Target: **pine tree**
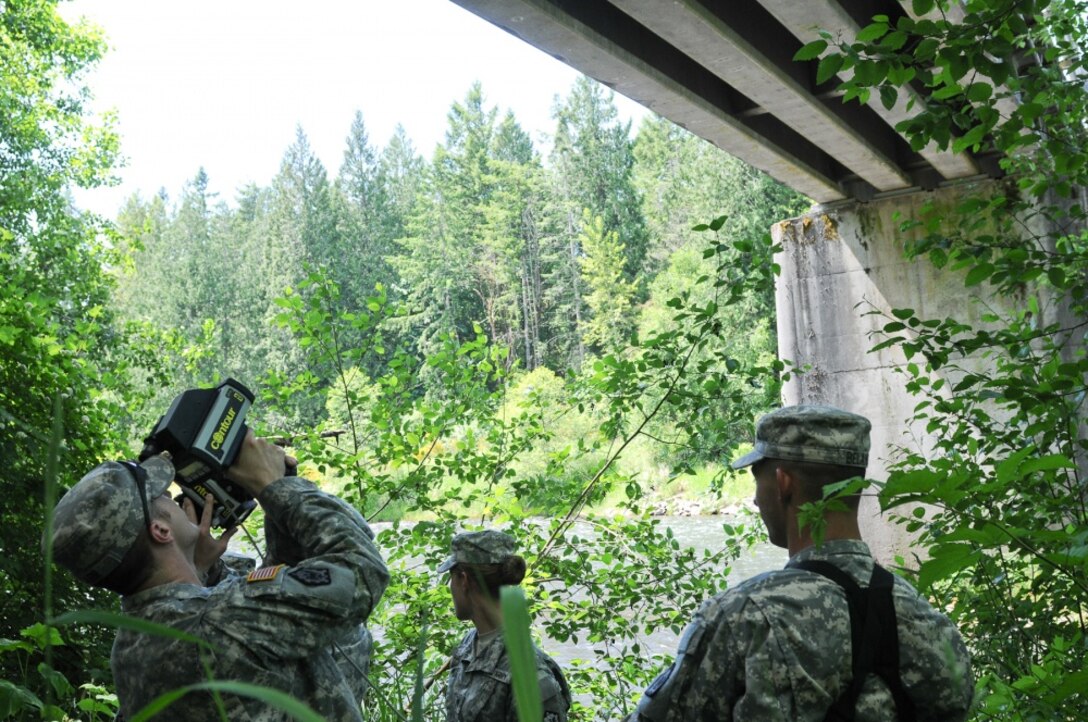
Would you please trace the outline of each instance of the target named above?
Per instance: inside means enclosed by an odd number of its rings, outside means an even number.
[[[383,181],[378,153],[370,144],[362,114],[357,112],[352,123],[338,177],[335,184],[334,202],[336,206],[339,263],[329,268],[340,286],[345,305],[350,308],[364,308],[368,297],[373,295],[376,284],[389,282],[393,273],[386,260],[392,249],[394,225],[388,217],[391,212],[389,195]]]
[[[403,238],[407,219],[411,214],[424,177],[426,163],[417,153],[403,126],[398,123],[393,135],[381,153],[378,172],[380,185],[386,198],[389,214],[382,219],[389,225],[385,235],[392,239]]]
[[[508,112],[496,130],[489,167],[493,182],[492,195],[485,209],[486,223],[481,241],[483,254],[477,266],[479,276],[491,279],[491,289],[488,295],[487,320],[493,337],[511,349],[510,361],[520,357],[524,366],[531,370],[543,362],[544,353],[540,334],[543,299],[538,221],[543,212],[542,169],[529,137],[516,121],[512,113]]]
[[[473,324],[484,320],[488,291],[485,280],[479,283],[475,272],[480,256],[482,230],[486,222],[484,208],[490,198],[489,155],[496,111],[484,109],[483,94],[478,83],[469,90],[464,102],[455,102],[449,112],[445,143],[436,148],[432,164],[416,200],[405,237],[399,241],[404,251],[392,261],[406,289],[415,315],[414,322],[419,330],[419,343],[423,350],[431,348],[438,337],[448,334],[467,339],[473,332]]]
[[[338,241],[327,172],[320,160],[316,157],[302,128],[297,127],[295,140],[285,153],[280,170],[273,182],[273,229],[285,252],[283,260],[297,267],[283,269],[284,277],[290,279],[299,278],[301,263],[331,264],[339,262]]]
[[[275,299],[304,278],[308,268],[335,269],[341,267],[341,252],[331,187],[324,166],[312,151],[307,137],[300,126],[294,142],[285,153],[280,171],[272,183],[270,222],[261,266],[267,275],[265,323],[267,334],[262,347],[269,370],[292,378],[304,373],[313,375],[319,380],[328,376],[329,369],[314,368],[307,362],[304,350],[299,348],[287,333],[277,328],[274,319],[280,312]],[[309,397],[300,393],[292,398],[291,418],[286,421],[302,428],[314,426],[323,411],[323,404],[317,396]]]
[[[584,327],[589,320],[584,293],[580,259],[584,253],[580,243],[583,218],[602,218],[605,233],[615,233],[625,250],[621,267],[628,282],[637,279],[642,269],[647,239],[638,196],[631,180],[633,158],[629,123],[620,123],[612,94],[590,79],[583,77],[577,80],[566,100],[556,103],[554,114],[557,124],[550,160],[552,201],[548,212],[551,217],[542,255],[546,290],[545,336],[548,340],[550,362],[554,367],[579,369],[585,356]]]
[[[250,183],[239,190],[236,198],[237,208],[231,213],[216,213],[212,235],[222,247],[229,249],[230,274],[220,280],[231,284],[231,305],[220,308],[217,317],[221,329],[219,350],[222,357],[222,372],[256,386],[268,367],[265,358],[268,339],[277,337],[277,332],[269,326],[267,311],[270,299],[282,292],[283,279],[271,276],[262,264],[267,251],[266,244],[270,234],[272,191]]]
[[[555,106],[554,115],[557,123],[550,165],[559,179],[558,186],[562,199],[568,206],[568,223],[572,228],[582,221],[582,211],[588,210],[591,217],[602,217],[606,231],[616,233],[625,246],[624,273],[631,280],[641,271],[645,251],[646,235],[638,194],[631,181],[634,159],[630,137],[630,123],[619,122],[613,94],[588,77],[580,76],[566,99]]]
[[[637,284],[626,280],[622,267],[625,250],[615,231],[606,231],[602,217],[589,217],[588,212],[582,223],[583,230],[580,239],[584,255],[578,259],[587,292],[586,302],[592,316],[582,327],[583,340],[586,345],[603,353],[617,353],[624,347],[634,326],[633,302],[636,296]]]

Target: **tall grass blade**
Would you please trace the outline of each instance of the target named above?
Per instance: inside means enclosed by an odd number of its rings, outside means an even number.
[[[52,546],[53,524],[53,511],[56,501],[56,488],[60,449],[63,437],[63,407],[61,395],[57,393],[54,398],[53,414],[50,441],[46,454],[46,461],[44,499],[46,521],[44,533],[45,544],[44,557],[43,610],[46,619],[52,618],[53,612],[53,551]],[[47,634],[45,638],[44,656],[45,664],[48,669],[53,669],[53,659],[51,639],[52,635]],[[53,695],[52,685],[46,687],[46,703],[51,704]]]
[[[522,588],[515,586],[506,586],[501,589],[501,604],[504,622],[504,639],[511,668],[512,682],[519,722],[542,722],[542,705],[536,671],[536,656],[529,630],[530,621],[525,597]]]
[[[57,626],[85,623],[100,624],[121,629],[126,629],[156,636],[168,637],[196,644],[210,650],[214,650],[216,646],[195,636],[174,628],[127,615],[101,610],[74,610],[49,621],[50,625]]]
[[[252,698],[264,703],[269,707],[285,712],[301,722],[325,722],[324,718],[309,707],[283,691],[236,681],[208,681],[169,691],[156,698],[136,714],[129,722],[145,722],[188,693],[200,691],[207,691],[215,693],[227,693]]]
[[[412,722],[423,722],[424,718],[423,713],[424,677],[425,654],[428,630],[428,626],[425,621],[422,625],[418,647],[416,672],[411,706],[412,710]]]

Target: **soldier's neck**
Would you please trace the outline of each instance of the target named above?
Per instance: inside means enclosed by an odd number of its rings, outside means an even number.
[[[149,578],[137,591],[141,591],[166,584],[175,583],[203,584],[192,560],[187,558],[175,548],[153,550],[153,562],[154,570]]]
[[[478,635],[483,635],[498,629],[502,624],[502,619],[501,610],[497,602],[491,603],[485,602],[477,606],[473,611],[472,620]]]
[[[862,540],[856,512],[830,512],[825,515],[826,524],[822,536],[822,541],[845,540],[843,539]],[[807,526],[798,529],[795,517],[787,527],[788,536],[787,547],[791,558],[801,551],[813,545],[814,540],[811,528]]]

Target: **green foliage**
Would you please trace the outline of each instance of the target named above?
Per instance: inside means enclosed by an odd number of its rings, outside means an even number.
[[[623,358],[608,354],[569,386],[542,368],[515,380],[505,372],[506,349],[492,345],[477,325],[474,338],[462,343],[451,337],[420,363],[406,350],[386,347],[384,330],[402,312],[379,294],[366,314],[347,313],[339,309],[337,286],[317,271],[281,300],[280,322],[306,351],[308,367],[326,366],[341,370],[335,394],[312,374],[266,378],[266,402],[275,404],[308,385],[310,393],[323,393],[346,431],[331,443],[316,435],[296,443],[296,450],[326,478],[339,480],[344,496],[377,517],[396,509],[421,521],[396,521],[378,537],[393,571],[393,582],[370,623],[383,632],[375,659],[405,659],[418,648],[423,620],[429,620],[425,674],[434,677],[460,634],[448,614],[434,620],[433,609],[448,607],[450,599],[431,571],[445,555],[449,541],[468,513],[512,531],[531,566],[524,587],[549,638],[591,644],[601,652],[570,672],[575,692],[593,698],[599,719],[622,713],[661,664],[643,649],[640,636],[662,625],[680,630],[696,602],[724,585],[729,562],[755,538],[752,530],[730,527],[727,547],[698,554],[681,546],[645,509],[640,481],[621,470],[616,461],[665,407],[675,409],[679,417],[697,418],[706,400],[704,382],[698,395],[686,393],[688,366],[695,350],[713,346],[725,331],[716,303],[690,306],[678,298],[673,305],[684,329],[652,335],[625,349]],[[701,282],[716,287],[723,304],[738,302],[747,282],[765,282],[770,266],[757,273],[723,262]],[[375,689],[412,690],[418,666],[376,664]],[[727,377],[754,380],[767,370],[734,363],[699,369],[724,385]],[[625,490],[624,515],[586,514],[585,507],[617,487]],[[356,371],[374,354],[386,358],[386,373],[368,380]],[[587,414],[593,419],[590,433],[572,436],[561,427]],[[736,245],[714,242],[707,257],[731,258]],[[537,508],[566,512],[551,521],[531,517]],[[340,346],[350,329],[367,342],[360,346]],[[632,615],[592,615],[599,608],[632,609]],[[423,705],[430,711],[442,705],[434,694]],[[738,406],[737,416],[750,414],[749,407]],[[388,701],[368,702],[384,710]]]
[[[629,124],[620,123],[612,92],[590,78],[583,76],[576,80],[567,98],[557,103],[553,113],[557,123],[551,158],[558,190],[558,199],[569,233],[577,233],[584,214],[591,218],[601,218],[605,233],[614,233],[625,250],[624,274],[632,281],[641,271],[647,243],[645,224],[641,214],[638,192],[632,181],[634,159]]]
[[[496,109],[485,109],[481,88],[477,85],[470,90],[463,103],[455,103],[450,110],[446,144],[436,149],[427,190],[417,200],[423,212],[414,214],[409,226],[410,237],[402,240],[409,252],[396,260],[397,269],[411,290],[410,297],[428,322],[420,341],[421,347],[428,351],[434,346],[428,341],[449,334],[460,336],[469,334],[474,320],[482,317],[479,295],[474,292],[474,269],[466,267],[464,251],[479,245],[484,219],[483,209],[491,192],[492,181],[488,172]]]
[[[110,310],[111,281],[105,270],[121,260],[109,245],[110,227],[100,219],[78,212],[70,205],[69,190],[107,182],[119,143],[109,117],[96,126],[87,115],[84,77],[106,46],[97,28],[67,25],[58,15],[55,2],[29,0],[5,4],[0,14],[0,46],[4,60],[0,68],[0,264],[6,291],[0,295],[0,456],[4,461],[4,493],[0,501],[0,636],[11,638],[40,620],[40,612],[47,599],[45,563],[40,548],[46,479],[55,474],[61,485],[71,484],[83,470],[126,445],[115,422],[137,398],[126,389],[129,368],[150,350],[135,339],[131,344]],[[26,674],[26,657],[0,656],[0,677],[19,681],[26,693],[47,700],[52,673],[96,685],[106,680],[109,639],[100,629],[78,629],[50,661],[50,677]],[[113,603],[107,595],[82,588],[67,577],[57,577],[49,597],[58,607]],[[55,420],[63,440],[58,466],[49,449]]]
[[[916,149],[931,143],[957,152],[967,149],[997,152],[1009,180],[985,193],[969,196],[952,208],[930,204],[900,225],[909,256],[961,276],[964,285],[993,300],[956,317],[928,318],[911,308],[895,309],[884,319],[875,349],[897,347],[908,361],[901,367],[907,389],[919,398],[911,423],[929,436],[926,449],[903,448],[880,495],[884,508],[893,509],[928,551],[918,562],[918,584],[947,607],[968,638],[978,678],[978,719],[1083,719],[1088,713],[1084,609],[1088,608],[1085,400],[1088,389],[1088,363],[1084,345],[1088,300],[1085,254],[1088,249],[1082,195],[1088,168],[1084,119],[1088,98],[1083,79],[1088,60],[1083,51],[1088,34],[1082,3],[1056,1],[974,0],[965,4],[962,22],[948,2],[914,2],[914,10],[930,14],[891,22],[878,16],[853,42],[838,45],[819,65],[853,72],[840,86],[847,97],[864,102],[873,90],[890,101],[906,81],[925,88],[933,99],[899,126]],[[801,59],[818,57],[832,38],[802,48]]]
[[[387,283],[393,276],[387,258],[393,252],[394,240],[402,234],[393,206],[394,200],[391,187],[377,150],[371,145],[361,113],[356,113],[348,137],[342,165],[334,185],[333,203],[339,243],[327,249],[328,253],[322,260],[329,264],[330,269],[347,298],[365,298],[378,283]]]
[[[676,298],[690,305],[715,305],[729,340],[696,350],[686,392],[706,399],[697,425],[668,407],[648,431],[663,442],[657,452],[671,463],[698,464],[722,459],[721,439],[728,445],[750,436],[752,419],[779,402],[780,387],[775,366],[774,250],[766,233],[773,223],[804,211],[808,203],[797,194],[663,119],[646,119],[635,142],[634,181],[642,197],[644,214],[653,239],[646,264],[657,271],[648,284],[649,298],[641,309],[637,333],[645,338],[675,327]],[[735,376],[728,373],[743,366],[770,370],[764,376]],[[723,303],[719,293],[731,283],[745,291]],[[710,230],[718,236],[714,252],[707,252],[705,237]],[[704,282],[716,276],[718,265],[730,269],[726,280]],[[714,222],[698,223],[712,217]]]
[[[83,712],[81,718],[96,722],[113,719],[118,707],[116,696],[100,685],[88,682],[75,687],[64,673],[53,668],[49,663],[50,649],[66,645],[56,628],[36,623],[20,631],[20,640],[0,639],[0,654],[9,660],[5,665],[5,669],[18,669],[18,673],[0,681],[0,719],[64,719],[67,710]]]
[[[702,251],[702,233],[693,229],[710,218],[725,217],[717,230],[728,240],[754,239],[762,237],[773,223],[802,214],[812,204],[797,193],[663,118],[648,116],[641,124],[633,147],[634,163],[632,181],[641,198],[642,208],[650,239],[643,268],[645,277],[657,277],[673,263],[677,252],[686,249]],[[753,288],[753,298],[768,315],[773,317],[773,287]],[[673,296],[662,295],[662,303]],[[693,280],[701,274],[692,274],[689,280]]]
[[[720,459],[737,441],[750,439],[752,419],[777,403],[780,395],[779,368],[775,355],[773,307],[763,306],[764,287],[773,287],[774,265],[772,259],[773,245],[765,234],[757,241],[742,240],[730,245],[717,241],[711,250],[692,243],[673,253],[665,270],[652,283],[650,300],[643,311],[639,333],[640,337],[653,337],[675,327],[672,315],[684,308],[714,309],[714,314],[721,324],[722,343],[705,344],[694,351],[692,370],[684,380],[684,391],[692,401],[701,400],[701,416],[695,424],[684,407],[667,407],[649,431],[654,437],[665,441],[657,452],[670,463],[691,465]],[[752,291],[721,304],[720,291],[733,283]],[[734,374],[740,368],[765,369],[766,374]],[[719,264],[729,269],[727,278],[716,279]],[[732,332],[737,329],[745,329],[744,335]]]
[[[588,219],[601,218],[602,228],[596,235],[602,239],[613,233],[623,251],[622,268],[624,281],[634,282],[642,271],[648,241],[638,195],[632,179],[634,161],[629,123],[620,123],[611,92],[586,77],[578,79],[567,98],[557,102],[553,114],[557,122],[547,179],[547,204],[540,242],[539,276],[544,286],[540,297],[546,311],[542,320],[542,334],[547,340],[545,361],[553,370],[581,369],[587,355],[583,339],[585,326],[592,321],[592,311],[587,306],[581,263],[583,222]]]
[[[849,510],[848,502],[844,498],[862,494],[874,484],[870,481],[860,477],[856,477],[825,485],[823,489],[823,499],[804,503],[799,506],[797,521],[799,528],[809,530],[815,544],[819,546],[825,538],[827,519],[826,515],[830,512],[845,512]]]

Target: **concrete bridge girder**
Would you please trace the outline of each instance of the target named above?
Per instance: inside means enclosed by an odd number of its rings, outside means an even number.
[[[896,105],[889,111],[874,97],[867,106],[841,103],[835,79],[818,85],[815,81],[815,63],[797,63],[792,58],[798,49],[817,36],[817,27],[842,37],[852,37],[873,13],[885,12],[899,17],[908,13],[896,0],[736,0],[726,3],[719,0],[455,0],[459,5],[636,101],[822,204],[851,198],[868,200],[885,194],[938,187],[950,181],[999,172],[992,158],[957,154],[931,147],[915,152],[893,126],[908,116],[907,103],[923,101],[911,87],[901,87]]]
[[[885,153],[848,124],[806,86],[807,77],[797,72],[802,68],[796,64],[782,64],[783,58],[772,65],[755,45],[700,3],[675,1],[668,3],[651,0],[614,0],[615,5],[645,26],[652,26],[657,34],[756,103],[761,109],[792,127],[808,127],[810,141],[842,160],[844,164],[880,192],[911,186],[911,180]]]
[[[832,0],[810,0],[801,4],[790,0],[761,0],[761,4],[798,38],[804,45],[819,39],[821,30],[831,33],[832,37],[847,39],[855,37],[861,28],[860,24],[843,10],[842,6]],[[919,152],[944,178],[949,179],[978,175],[980,170],[977,164],[968,154],[939,149],[933,142]],[[909,119],[912,113],[908,106],[912,104],[916,108],[923,107],[924,99],[910,86],[902,87],[892,108],[885,108],[877,96],[869,98],[868,106],[892,126]],[[844,80],[853,76],[852,70],[839,71]]]

